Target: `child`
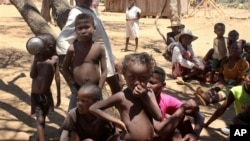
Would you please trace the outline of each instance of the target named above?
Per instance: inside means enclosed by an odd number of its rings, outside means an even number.
[[[246,42],[248,43],[245,43],[244,47],[243,47],[246,54],[244,57],[245,57],[245,58],[248,62],[249,64],[250,62],[250,42]]]
[[[135,1],[137,0],[128,0],[129,4],[128,8],[126,10],[126,41],[125,50],[123,51],[128,51],[128,47],[129,39],[131,38],[135,38],[135,47],[136,45],[135,51],[137,51],[138,46],[139,30],[139,21],[140,17],[141,9],[136,6],[135,5]]]
[[[112,122],[123,131],[121,133],[113,136],[111,140],[116,140],[118,139],[123,140],[144,141],[153,139],[154,129],[152,121],[152,117],[160,122],[161,118],[161,113],[156,101],[155,97],[151,88],[147,86],[148,81],[155,65],[155,61],[149,54],[145,53],[137,53],[131,54],[125,56],[122,66],[123,66],[122,71],[128,87],[121,92],[116,93],[107,99],[98,102],[94,104],[90,107],[90,111],[97,116],[104,119]],[[105,112],[104,109],[114,106],[118,109],[120,114],[121,120],[114,117]]]
[[[190,30],[186,29],[184,29],[181,33],[175,36],[176,40],[178,41],[173,48],[172,61],[172,74],[174,78],[181,77],[182,77],[182,80],[178,80],[177,83],[179,84],[183,84],[184,82],[182,81],[191,81],[194,79],[198,79],[204,68],[204,65],[201,60],[200,61],[198,57],[196,57],[193,51],[192,45],[191,43],[199,37],[194,36]]]
[[[93,35],[92,40],[101,44],[104,45],[105,50],[106,54],[107,74],[106,82],[107,82],[113,94],[120,91],[121,89],[117,79],[118,77],[115,71],[114,65],[114,61],[111,44],[108,36],[104,26],[100,18],[89,8],[92,3],[93,0],[77,0],[76,2],[76,6],[75,6],[71,9],[67,19],[67,22],[58,36],[57,41],[57,53],[59,57],[61,69],[62,70],[62,65],[68,49],[73,43],[76,40],[77,36],[75,30],[75,20],[77,15],[84,13],[91,15],[93,17],[96,28],[96,29],[93,33]],[[72,91],[72,86],[71,86],[69,81],[62,71],[61,70],[61,73]]]
[[[210,83],[212,68],[213,58],[214,48],[211,48],[204,57],[203,60],[203,62],[205,66],[204,72],[203,70],[204,81]],[[226,46],[229,47],[231,44],[239,39],[239,33],[235,30],[231,30],[228,34],[228,41]],[[213,82],[217,82],[218,80],[218,71],[217,73],[213,72],[214,73],[213,76]],[[244,54],[241,55],[244,56]]]
[[[91,15],[85,14],[80,14],[76,17],[75,26],[75,30],[77,35],[77,39],[69,48],[65,57],[63,65],[63,70],[65,74],[74,86],[72,93],[71,100],[70,98],[69,110],[75,107],[76,105],[76,94],[80,87],[84,84],[88,82],[91,82],[95,84],[100,88],[102,89],[107,75],[107,71],[106,58],[104,46],[101,45],[95,42],[93,42],[92,37],[93,33],[95,29],[93,17]],[[100,70],[101,67],[101,72]]]
[[[65,132],[64,131],[66,130],[68,131],[70,136],[70,140],[74,140],[80,141],[90,139],[97,141],[106,141],[110,136],[114,134],[115,129],[112,123],[108,122],[97,117],[90,113],[89,108],[90,106],[96,102],[101,100],[102,98],[102,94],[101,89],[94,84],[90,83],[85,83],[79,90],[77,96],[77,107],[70,110],[70,111],[64,121],[63,125],[62,126],[63,130],[61,137],[63,137]]]
[[[221,106],[217,109],[206,123],[204,127],[208,127],[212,122],[222,115],[233,102],[234,102],[234,104],[235,114],[237,115],[241,113],[241,115],[234,120],[235,124],[237,124],[237,118],[243,120],[244,122],[244,116],[248,116],[249,116],[248,113],[250,111],[244,111],[247,110],[249,108],[250,100],[250,70],[248,69],[245,74],[244,83],[241,85],[232,87],[230,90],[226,99]],[[249,121],[249,117],[248,117],[248,121]]]
[[[39,38],[44,42],[44,48],[42,52],[38,54],[35,55],[32,64],[30,74],[31,79],[32,77],[31,98],[31,114],[32,116],[36,116],[37,122],[37,129],[38,139],[39,141],[43,141],[45,140],[44,136],[44,132],[46,117],[47,116],[50,109],[53,111],[54,105],[51,90],[50,88],[52,83],[53,78],[55,75],[55,79],[57,90],[57,102],[56,106],[59,106],[61,101],[60,96],[60,79],[58,63],[58,57],[59,56],[55,55],[56,41],[53,35],[46,33],[36,36]]]
[[[204,92],[201,87],[198,87],[195,93],[197,100],[199,100],[200,104],[205,105],[207,105],[213,103],[217,103],[225,99],[226,98],[228,93],[233,86],[236,86],[241,84],[243,80],[245,71],[249,68],[249,64],[245,59],[240,56],[242,52],[243,48],[243,45],[241,41],[239,41],[232,43],[229,47],[229,57],[225,59],[221,62],[221,65],[219,71],[219,81],[212,86],[208,91]]]
[[[204,118],[199,111],[199,108],[195,101],[191,99],[183,103],[179,100],[178,99],[167,94],[163,92],[162,91],[166,84],[165,81],[166,74],[164,70],[163,69],[159,67],[155,67],[154,71],[149,81],[148,86],[152,88],[159,106],[161,110],[162,116],[162,121],[160,122],[154,121],[154,124],[156,132],[158,136],[154,138],[159,140],[156,141],[162,140],[164,141],[171,138],[178,138],[179,140],[189,138],[187,139],[192,139],[196,140],[198,139],[203,126]],[[194,125],[195,123],[194,129],[193,129],[190,121],[187,116],[184,115],[192,116],[194,119]],[[178,129],[181,133],[181,135],[175,130]],[[166,114],[170,115],[168,116],[170,117],[165,118]]]
[[[225,30],[225,25],[222,23],[216,23],[214,26],[214,32],[217,36],[213,41],[213,50],[214,48],[213,57],[212,68],[210,82],[213,83],[214,83],[214,75],[217,70],[218,72],[219,66],[220,68],[220,63],[222,59],[228,56],[228,50],[227,45],[228,41],[227,40],[224,36]]]

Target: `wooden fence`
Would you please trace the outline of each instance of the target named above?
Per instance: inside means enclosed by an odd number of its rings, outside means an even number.
[[[142,11],[141,16],[156,16],[161,10],[164,4],[165,0],[136,0],[136,4]],[[109,12],[125,12],[126,9],[128,5],[128,0],[105,0],[105,10]],[[187,13],[188,9],[188,0],[181,0],[182,14],[183,14]],[[166,8],[166,9],[162,16],[169,16],[170,10],[169,12],[169,8]],[[167,7],[169,7],[169,2],[168,0]]]

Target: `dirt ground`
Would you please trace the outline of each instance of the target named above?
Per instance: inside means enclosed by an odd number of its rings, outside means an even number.
[[[10,5],[0,5],[0,91],[1,95],[0,100],[0,140],[27,140],[32,137],[35,131],[35,120],[29,116],[30,110],[30,92],[31,80],[29,75],[31,55],[26,50],[25,44],[28,39],[34,36],[14,6]],[[250,41],[249,31],[250,27],[250,13],[246,10],[228,9],[222,8],[226,16],[220,16],[217,11],[213,9],[210,16],[204,16],[204,10],[202,9],[192,17],[186,18],[182,18],[182,22],[188,29],[192,30],[193,34],[200,38],[193,42],[193,47],[196,54],[201,57],[212,47],[212,42],[215,35],[213,32],[213,25],[218,22],[223,22],[226,26],[226,36],[229,31],[235,29],[240,33],[240,38]],[[156,29],[154,24],[155,18],[140,18],[140,25],[139,52],[143,51],[152,54],[156,60],[158,65],[164,68],[170,77],[170,72],[171,64],[163,58],[162,54],[165,46],[163,41]],[[99,12],[111,41],[113,52],[117,58],[122,59],[127,54],[133,51],[125,52],[120,51],[125,47],[125,14],[121,13]],[[62,79],[61,91],[62,95],[62,102],[60,107],[55,109],[55,112],[50,114],[46,122],[46,130],[45,132],[46,140],[58,140],[60,136],[60,127],[65,117],[69,100],[70,92],[64,80]],[[200,141],[223,141],[227,138],[218,129],[227,126],[234,115],[233,107],[231,106],[222,117],[218,119],[207,128],[202,130]],[[193,93],[198,85],[177,85],[174,80],[169,77],[165,80],[167,81],[166,91],[182,100],[194,98]],[[206,121],[221,103],[207,106],[200,106],[201,111],[206,117]],[[169,19],[159,19],[158,24],[161,31],[164,34],[170,30],[166,27],[170,25]],[[128,49],[134,50],[134,42],[132,39]],[[60,32],[59,28],[51,25],[57,34]],[[53,83],[51,92],[56,93],[55,84]],[[100,12],[104,9],[104,5],[100,5]],[[108,93],[109,91],[107,84],[105,88]],[[36,3],[39,7],[41,3]]]

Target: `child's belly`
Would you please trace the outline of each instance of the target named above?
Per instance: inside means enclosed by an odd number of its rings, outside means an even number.
[[[98,65],[97,64],[87,63],[83,63],[83,64],[74,68],[73,72],[73,76],[76,83],[81,86],[82,85],[88,82],[90,82],[94,83],[98,85],[98,84],[100,77],[100,70]]]

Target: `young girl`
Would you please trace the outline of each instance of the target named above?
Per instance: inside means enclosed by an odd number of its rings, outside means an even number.
[[[152,140],[154,133],[154,128],[152,122],[153,118],[158,121],[160,121],[162,116],[154,94],[151,88],[147,86],[148,81],[153,71],[155,65],[155,61],[149,54],[145,53],[136,53],[125,56],[122,66],[123,66],[122,71],[128,87],[124,89],[124,91],[116,93],[107,99],[96,103],[90,107],[90,111],[97,116],[113,123],[123,131],[113,136],[111,140],[118,140],[116,139],[125,140],[141,141],[144,140]],[[120,114],[121,119],[118,119],[105,112],[104,110],[114,105],[118,110]]]

